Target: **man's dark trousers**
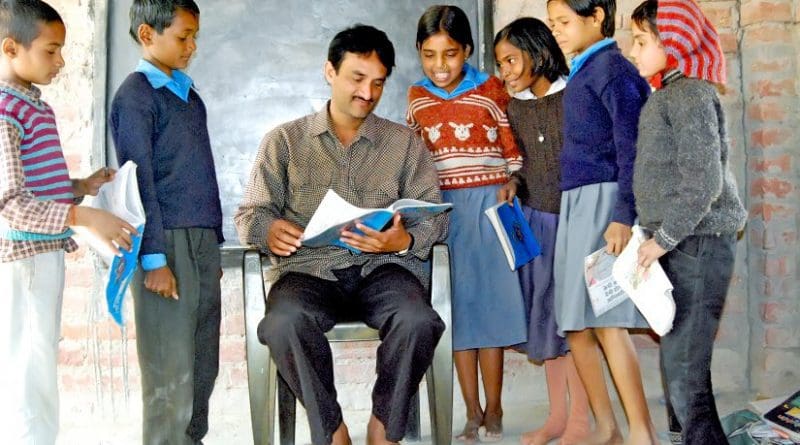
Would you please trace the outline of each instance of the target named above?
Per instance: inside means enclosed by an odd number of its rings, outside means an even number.
[[[385,426],[387,440],[399,441],[405,433],[410,401],[432,360],[435,347],[445,328],[444,324],[429,304],[427,291],[413,274],[399,265],[389,264],[378,267],[363,278],[360,265],[333,271],[338,280],[331,281],[300,273],[289,272],[279,278],[271,287],[267,301],[265,318],[259,324],[258,335],[261,342],[268,345],[278,371],[304,406],[308,415],[312,441],[315,445],[330,444],[333,433],[342,422],[342,411],[336,399],[331,350],[325,335],[339,321],[362,320],[369,326],[378,330],[381,340],[376,359],[377,377],[372,396],[373,407],[372,412]]]

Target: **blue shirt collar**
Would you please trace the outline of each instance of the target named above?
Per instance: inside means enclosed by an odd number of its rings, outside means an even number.
[[[608,37],[595,43],[581,53],[574,57],[571,62],[570,72],[567,81],[571,80],[575,75],[583,66],[591,56],[608,46],[615,43],[614,39]]]
[[[451,99],[478,87],[484,83],[489,79],[489,75],[478,70],[465,62],[463,69],[464,77],[457,87],[453,91],[449,93],[445,90],[436,86],[427,76],[414,84],[421,86],[436,96],[445,100]]]
[[[146,77],[148,81],[154,89],[165,87],[179,98],[188,103],[189,92],[193,84],[191,77],[179,70],[172,70],[172,78],[160,70],[147,60],[141,59],[135,71],[143,73]]]

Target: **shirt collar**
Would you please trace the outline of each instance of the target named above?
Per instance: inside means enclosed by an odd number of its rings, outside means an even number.
[[[160,70],[147,60],[141,59],[135,71],[143,73],[146,77],[148,81],[154,89],[165,87],[186,103],[188,101],[189,92],[193,84],[191,77],[179,70],[172,70],[172,78]]]
[[[489,75],[478,70],[466,62],[463,67],[464,77],[459,84],[453,91],[449,93],[445,90],[436,86],[427,76],[414,84],[423,87],[436,96],[446,100],[451,99],[471,90],[477,88],[489,79]]]
[[[566,76],[561,76],[553,82],[552,82],[549,88],[544,97],[557,93],[566,88]],[[521,100],[534,100],[538,98],[529,88],[514,94],[514,98]]]
[[[595,43],[572,59],[570,73],[568,77],[568,81],[572,79],[588,60],[590,57],[604,48],[615,43],[614,39],[607,37]]]
[[[329,108],[331,103],[330,99],[322,109],[313,115],[309,130],[312,136],[319,136],[327,132],[333,137],[337,137],[330,115]],[[354,140],[355,141],[362,137],[365,138],[374,144],[378,139],[380,135],[379,125],[377,125],[378,117],[371,111],[361,124]]]
[[[0,79],[0,88],[13,90],[18,93],[22,95],[30,98],[36,101],[40,100],[41,94],[41,90],[36,86],[32,84],[28,87],[14,81]]]

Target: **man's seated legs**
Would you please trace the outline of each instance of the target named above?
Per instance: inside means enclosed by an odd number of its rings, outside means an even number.
[[[365,321],[369,326],[379,330],[381,342],[377,352],[377,379],[373,392],[373,418],[370,422],[367,443],[397,442],[405,435],[410,402],[432,360],[435,347],[446,326],[428,303],[428,293],[417,278],[405,268],[392,264],[377,267],[362,280],[358,290],[358,296]],[[374,434],[385,428],[385,439]]]
[[[327,444],[348,431],[342,422],[341,409],[336,400],[330,347],[324,335],[338,320],[359,319],[379,330],[382,341],[377,354],[378,375],[373,394],[373,417],[370,422],[371,434],[385,426],[385,438],[377,438],[369,443],[379,443],[385,440],[395,442],[400,440],[405,432],[410,401],[431,361],[436,344],[444,329],[444,324],[427,301],[427,292],[416,277],[399,265],[383,265],[365,277],[360,276],[361,268],[356,266],[334,272],[339,281],[329,281],[298,273],[287,273],[272,286],[267,303],[266,315],[258,328],[259,339],[268,345],[279,372],[307,410],[313,444]]]
[[[295,395],[302,403],[308,414],[312,443],[317,444],[330,444],[334,433],[343,424],[341,410],[337,402],[334,384],[331,349],[324,333],[333,328],[336,321],[337,305],[341,305],[343,295],[337,282],[325,280],[304,274],[290,272],[278,279],[271,287],[267,301],[265,318],[259,323],[258,336],[260,341],[269,346],[271,355],[279,372]]]

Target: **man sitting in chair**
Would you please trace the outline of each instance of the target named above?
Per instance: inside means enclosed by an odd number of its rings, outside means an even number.
[[[377,351],[377,378],[372,395],[373,407],[367,430],[367,444],[397,443],[405,433],[410,401],[431,362],[435,348],[445,326],[428,302],[426,261],[434,243],[446,237],[447,217],[443,214],[406,228],[397,213],[388,228],[380,232],[358,225],[363,235],[345,230],[340,240],[363,253],[335,246],[312,248],[300,245],[304,228],[329,188],[357,207],[382,208],[403,197],[441,203],[436,171],[424,142],[407,128],[372,114],[394,65],[394,48],[384,32],[370,26],[358,25],[338,33],[331,42],[323,74],[331,87],[331,99],[322,111],[279,126],[263,137],[235,222],[242,243],[266,248],[273,265],[265,316],[257,328],[260,341],[268,346],[279,373],[307,410],[313,444],[350,444],[349,434],[336,398],[330,346],[324,334],[340,321],[359,320],[380,331],[381,344]]]

